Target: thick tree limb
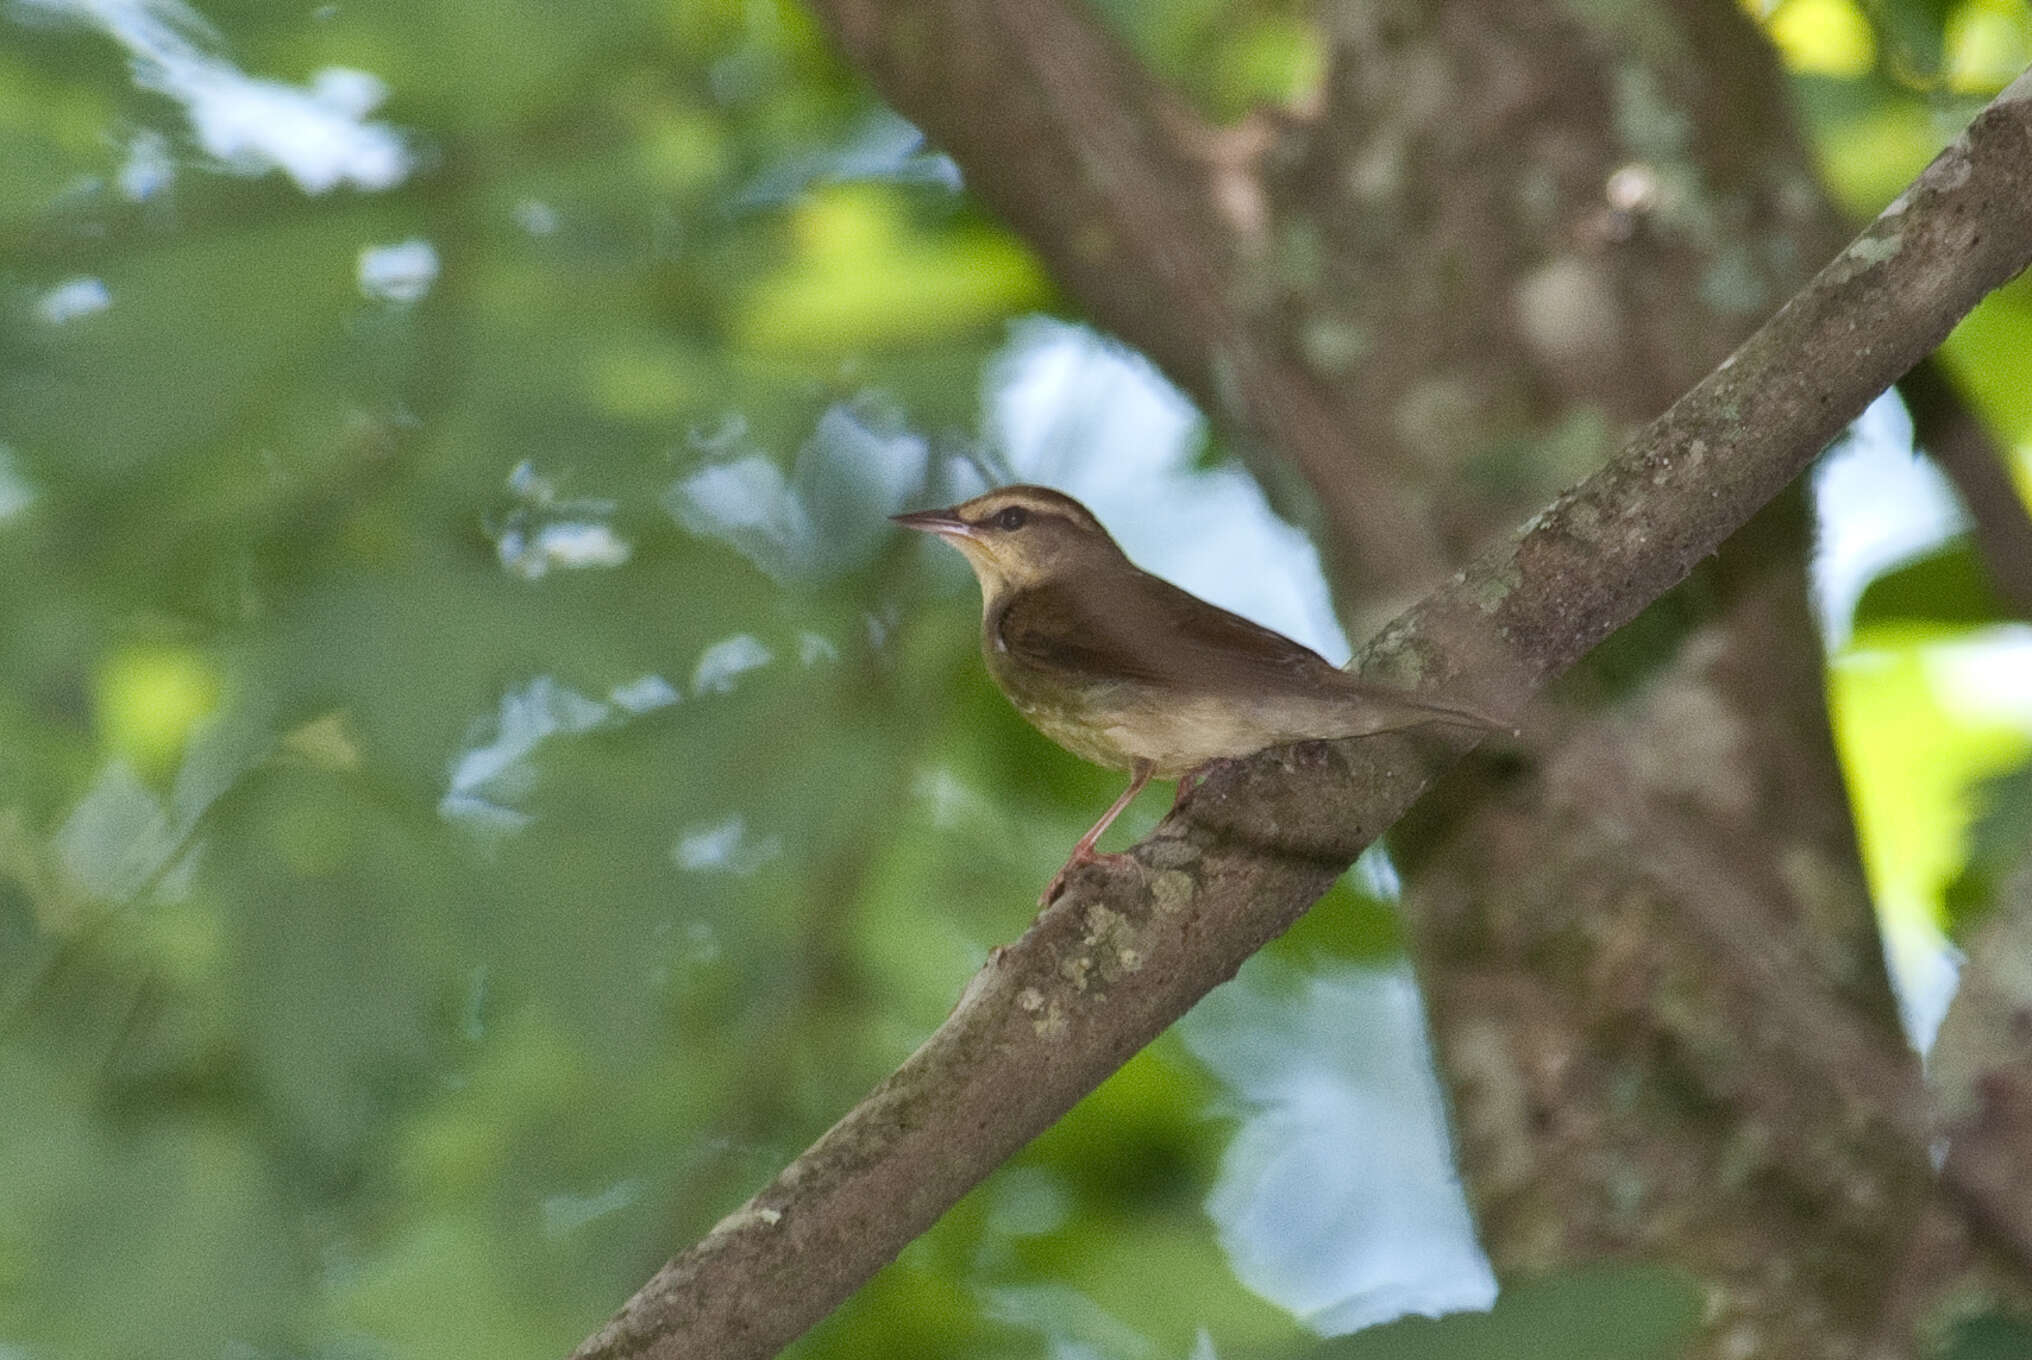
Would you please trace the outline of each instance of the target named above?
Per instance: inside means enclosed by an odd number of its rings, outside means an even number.
[[[1267,752],[1220,772],[1133,851],[1137,869],[1087,869],[1019,941],[991,957],[946,1021],[909,1060],[755,1197],[660,1271],[577,1355],[766,1357],[829,1311],[975,1184],[1300,916],[1369,841],[1408,808],[1442,765],[1434,752],[1397,737],[1364,741]],[[1512,547],[1487,557],[1395,622],[1369,649],[1370,666],[1512,709],[1679,580],[1787,485],[1864,406],[1933,348],[1978,299],[2032,262],[2032,74],[2015,81],[1909,190],[1746,343],[1603,468],[1536,517]],[[1924,1139],[1911,1109],[1861,1111],[1899,1138]]]

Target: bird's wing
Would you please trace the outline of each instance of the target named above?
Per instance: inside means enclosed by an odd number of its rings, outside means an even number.
[[[1104,591],[1051,583],[1018,593],[997,624],[999,641],[1014,658],[1034,666],[1100,678],[1118,678],[1159,682],[1172,687],[1262,691],[1333,684],[1339,676],[1329,662],[1297,642],[1211,604],[1157,577],[1139,572]]]
[[[1208,680],[1269,688],[1299,685],[1310,688],[1347,678],[1315,651],[1293,639],[1204,600],[1158,578],[1146,576],[1143,592],[1146,614],[1161,618],[1167,634],[1182,643],[1193,667],[1200,669]]]
[[[1148,642],[1149,627],[1133,619],[1112,601],[1092,598],[1093,592],[1073,590],[1060,583],[1048,583],[1015,593],[992,624],[993,635],[1002,650],[1021,664],[1078,679],[1154,681],[1165,680],[1164,667]]]
[[[1511,730],[1508,725],[1467,705],[1412,694],[1350,676],[1302,644],[1205,601],[1157,577],[1141,574],[1108,583],[1109,589],[1048,584],[1017,592],[993,624],[995,639],[1014,662],[1073,683],[1144,682],[1181,696],[1198,695],[1231,700],[1285,698],[1354,702],[1363,719],[1350,734],[1386,731],[1437,721],[1491,730]]]
[[[1469,705],[1442,698],[1419,695],[1352,675],[1297,641],[1220,608],[1155,577],[1144,575],[1134,616],[1157,621],[1174,643],[1167,653],[1177,662],[1169,678],[1173,687],[1222,695],[1330,700],[1351,704],[1363,717],[1353,734],[1393,730],[1435,722],[1498,731],[1513,731],[1510,725]]]

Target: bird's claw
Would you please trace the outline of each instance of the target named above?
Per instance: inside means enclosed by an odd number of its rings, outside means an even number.
[[[1076,869],[1089,864],[1101,864],[1116,865],[1133,860],[1133,856],[1126,853],[1103,853],[1090,850],[1076,850],[1074,854],[1048,883],[1039,899],[1040,908],[1049,907],[1065,890],[1069,877]]]

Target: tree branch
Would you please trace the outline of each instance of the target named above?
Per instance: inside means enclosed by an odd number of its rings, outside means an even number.
[[[995,953],[927,1043],[768,1186],[655,1276],[576,1354],[580,1357],[769,1356],[844,1299],[967,1191],[1301,915],[1367,843],[1405,811],[1444,765],[1443,752],[1398,736],[1269,751],[1220,771],[1133,851],[1136,868],[1090,866],[1018,942]],[[2032,74],[2016,80],[1902,196],[1758,332],[1604,467],[1537,516],[1512,547],[1484,559],[1387,628],[1367,652],[1371,671],[1387,669],[1509,711],[1674,584],[1791,481],[1866,404],[1934,348],[1976,301],[2032,262]],[[1901,1138],[1923,1139],[1912,1111],[1875,1111]]]

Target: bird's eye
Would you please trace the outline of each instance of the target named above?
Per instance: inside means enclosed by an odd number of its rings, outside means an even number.
[[[1000,530],[1013,531],[1021,528],[1027,520],[1027,514],[1023,507],[1013,505],[1005,508],[995,516],[995,523]]]

